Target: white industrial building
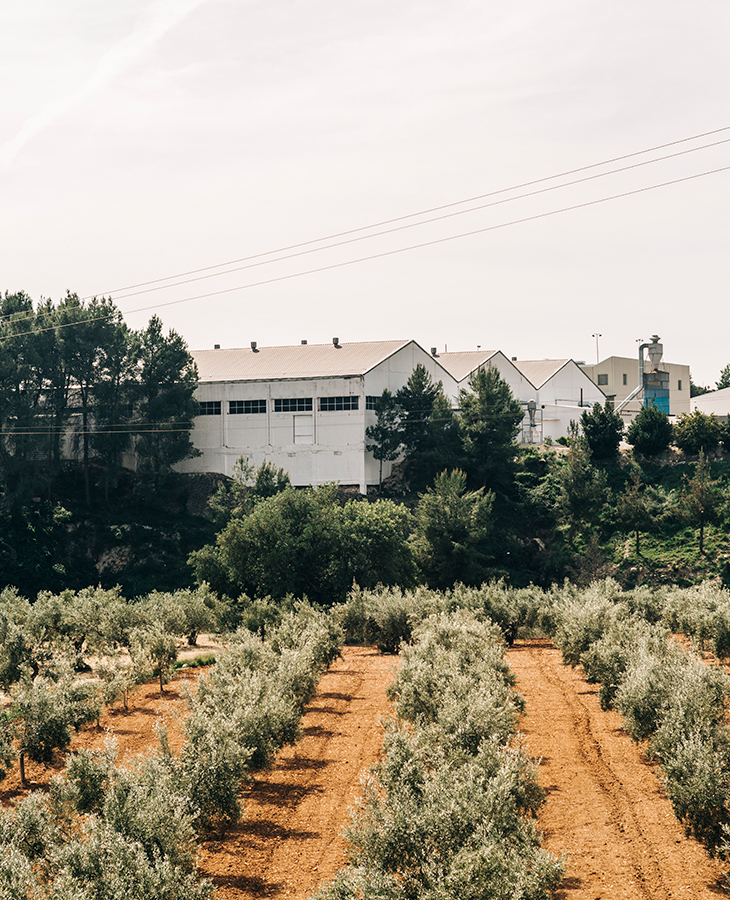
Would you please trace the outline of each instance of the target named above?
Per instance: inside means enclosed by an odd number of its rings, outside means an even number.
[[[507,358],[501,351],[479,350],[438,354],[437,358],[456,380],[458,388],[468,389],[470,376],[478,369],[488,366],[494,366],[510,388],[513,395],[525,408],[522,435],[523,443],[542,443],[547,436],[553,439],[567,435],[571,420],[578,421],[583,411],[597,402],[603,404],[607,398],[604,393],[571,359],[527,361]]]
[[[287,471],[294,485],[319,485],[334,481],[366,491],[368,485],[378,485],[380,465],[366,449],[365,429],[376,422],[375,404],[385,388],[395,392],[405,385],[418,362],[424,365],[435,382],[442,381],[448,396],[457,394],[456,383],[438,360],[413,341],[385,341],[350,343],[335,340],[325,345],[306,344],[280,347],[259,347],[254,343],[246,349],[216,349],[191,352],[198,368],[200,382],[196,395],[201,407],[191,437],[201,456],[183,462],[176,468],[184,472],[216,472],[231,475],[235,461],[243,454],[256,466],[267,460]],[[384,463],[384,476],[390,473],[390,463]]]
[[[296,486],[338,482],[344,486],[355,486],[362,492],[379,483],[380,464],[366,449],[366,429],[376,422],[375,405],[385,388],[395,393],[406,384],[417,364],[423,364],[435,382],[441,382],[446,395],[456,407],[461,389],[469,389],[469,377],[480,368],[495,367],[525,411],[522,428],[522,442],[538,444],[567,434],[571,420],[579,420],[582,411],[606,400],[605,394],[572,359],[520,361],[493,350],[438,353],[434,347],[429,354],[414,341],[341,342],[335,338],[331,343],[268,347],[200,350],[191,352],[198,368],[200,415],[195,419],[192,440],[201,455],[176,466],[181,472],[216,472],[231,476],[235,462],[244,454],[256,467],[266,460],[285,469]],[[384,462],[383,476],[390,474],[391,464]]]

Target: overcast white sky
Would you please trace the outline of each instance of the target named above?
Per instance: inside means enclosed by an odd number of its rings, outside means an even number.
[[[0,289],[59,299],[69,290],[88,296],[251,256],[488,193],[728,126],[730,4],[725,0],[521,0],[118,0],[25,0],[0,6]],[[135,296],[113,294],[132,327],[142,327],[154,310],[194,348],[267,344],[414,338],[427,349],[498,349],[520,358],[569,357],[595,362],[597,332],[600,356],[636,354],[636,340],[661,335],[667,361],[690,364],[695,383],[713,385],[730,359],[728,286],[730,273],[730,170],[504,228],[503,224],[730,165],[730,142],[632,170],[332,249],[239,271]],[[481,229],[471,236],[300,276],[305,272]],[[730,138],[729,131],[623,162],[628,164]]]

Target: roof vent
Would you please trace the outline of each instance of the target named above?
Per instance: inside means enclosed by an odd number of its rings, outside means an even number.
[[[307,341],[308,340],[305,339],[301,340],[301,345],[307,345]]]
[[[219,350],[220,348],[220,344],[214,344],[214,350]]]
[[[510,360],[514,362],[517,361],[517,357],[516,356],[512,356]]]
[[[250,345],[253,352],[257,352],[257,342],[255,341],[251,341]]]
[[[431,350],[431,355],[434,357],[438,356],[437,355],[437,349],[436,347],[432,347]]]
[[[337,337],[333,337],[332,340],[334,347],[339,348],[340,346],[339,338]]]

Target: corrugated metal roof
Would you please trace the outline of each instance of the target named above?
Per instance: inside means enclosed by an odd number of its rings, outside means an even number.
[[[414,342],[410,341],[376,341],[333,344],[305,344],[276,347],[258,346],[255,351],[250,348],[200,350],[190,351],[197,365],[200,382],[263,380],[354,376],[363,375],[400,349]]]
[[[499,351],[491,350],[476,350],[474,351],[463,351],[439,353],[435,358],[452,376],[459,383],[481,365],[485,364]]]
[[[567,364],[572,361],[569,359],[546,359],[544,360],[517,360],[512,362],[517,368],[538,390]]]

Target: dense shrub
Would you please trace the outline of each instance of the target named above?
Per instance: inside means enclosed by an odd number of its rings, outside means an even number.
[[[674,441],[681,450],[689,454],[697,454],[701,451],[710,452],[717,448],[721,435],[721,425],[713,414],[704,413],[700,410],[695,410],[691,413],[681,413],[674,426]]]
[[[667,450],[672,440],[673,434],[672,426],[666,413],[655,405],[651,404],[643,407],[629,425],[627,432],[627,442],[632,445],[637,452],[645,456],[655,456]]]

